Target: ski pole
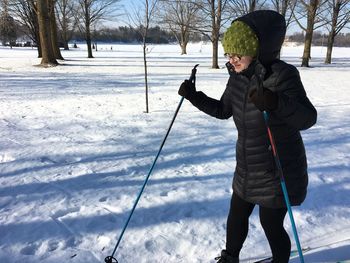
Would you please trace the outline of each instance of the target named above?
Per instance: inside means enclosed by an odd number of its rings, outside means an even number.
[[[146,177],[139,193],[136,199],[132,208],[125,224],[120,235],[112,253],[111,256],[107,256],[105,259],[105,263],[118,263],[117,259],[113,257],[120,243],[128,225],[134,212],[143,192],[149,179],[154,167],[163,147],[172,127],[184,99],[184,97],[182,97],[178,105],[165,136],[162,142],[158,152],[148,173],[147,177]],[[192,70],[191,75],[188,81],[195,84],[196,74],[197,69],[196,69],[199,64],[196,64]]]
[[[271,145],[274,158],[278,171],[281,185],[284,197],[291,223],[294,237],[297,247],[300,260],[301,263],[305,263],[304,262],[303,254],[298,235],[292,211],[285,181],[282,168],[275,143],[273,136],[273,135],[269,126],[268,121],[269,116],[267,112],[263,110],[263,114],[265,122],[267,129],[269,140]]]

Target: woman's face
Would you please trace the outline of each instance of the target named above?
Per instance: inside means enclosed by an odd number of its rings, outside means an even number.
[[[249,66],[253,59],[253,57],[249,56],[242,56],[234,54],[226,54],[226,56],[229,60],[230,64],[233,66],[236,73],[240,73],[241,72]]]

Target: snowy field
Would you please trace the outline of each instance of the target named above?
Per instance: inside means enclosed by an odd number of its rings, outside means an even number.
[[[177,90],[182,81],[189,77],[192,67],[198,63],[197,88],[216,98],[220,97],[225,87],[228,76],[222,49],[219,60],[221,69],[211,69],[211,46],[207,44],[190,44],[187,55],[181,56],[178,45],[149,46],[149,57],[150,114],[145,113],[144,79],[141,46],[136,45],[99,45],[94,59],[87,59],[85,46],[62,52],[65,61],[60,61],[60,66],[46,69],[35,67],[40,61],[35,50],[0,47],[0,263],[67,263],[91,263],[104,262],[104,258],[111,254],[127,217],[154,159],[180,99]],[[115,256],[122,263],[212,263],[225,244],[225,226],[231,194],[231,184],[235,163],[235,142],[237,134],[232,120],[217,120],[202,113],[185,100],[148,184],[142,196]],[[302,246],[314,248],[305,254],[305,262],[331,262],[350,258],[350,48],[335,48],[332,66],[323,64],[326,48],[315,47],[312,52],[311,68],[300,68],[303,47],[283,47],[282,58],[298,67],[308,96],[318,110],[318,123],[312,128],[303,132],[309,163],[309,189],[307,198],[303,205],[293,209]],[[241,262],[250,262],[270,254],[256,211],[251,216],[249,234],[241,254]],[[290,222],[287,215],[285,223],[295,248]],[[300,262],[296,257],[289,262]]]

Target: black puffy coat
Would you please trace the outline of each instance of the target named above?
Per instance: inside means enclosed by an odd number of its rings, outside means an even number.
[[[285,25],[284,18],[272,11],[256,11],[238,19],[252,27],[258,37],[260,50],[258,60],[253,63],[241,74],[235,73],[229,63],[227,64],[230,76],[225,90],[220,100],[216,100],[207,96],[202,92],[196,92],[191,100],[192,104],[205,113],[220,119],[229,119],[232,115],[238,131],[238,139],[236,145],[236,168],[233,183],[233,191],[246,201],[266,207],[276,208],[285,207],[285,202],[269,141],[263,115],[248,98],[249,91],[255,87],[252,76],[256,75],[255,70],[257,64],[263,65],[264,72],[263,81],[263,87],[269,89],[278,95],[278,105],[277,109],[269,113],[269,125],[274,136],[282,167],[291,204],[297,206],[305,200],[308,181],[306,156],[303,141],[299,131],[309,128],[316,122],[317,114],[315,109],[307,97],[297,69],[293,66],[286,63],[276,58],[280,51],[285,33]]]

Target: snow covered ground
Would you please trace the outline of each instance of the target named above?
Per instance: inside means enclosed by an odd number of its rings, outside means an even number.
[[[183,79],[188,78],[193,66],[198,63],[197,88],[216,98],[223,92],[228,76],[224,66],[225,60],[220,49],[220,70],[211,69],[211,46],[207,44],[191,44],[188,48],[189,54],[181,56],[178,45],[149,46],[150,114],[145,114],[145,103],[142,53],[140,45],[99,45],[94,59],[87,59],[85,46],[62,52],[65,61],[60,61],[60,66],[46,69],[35,67],[40,61],[35,50],[0,48],[0,263],[54,263],[60,262],[85,263],[104,262],[104,258],[111,254],[122,228],[153,161],[180,99],[176,92]],[[225,244],[225,225],[231,193],[231,184],[235,163],[235,141],[237,134],[232,120],[222,121],[214,119],[200,112],[185,100],[148,184],[142,196],[115,256],[122,263],[149,262],[156,263],[186,263],[213,262]],[[350,48],[335,48],[333,65],[322,64],[327,49],[315,47],[312,53],[311,68],[299,68],[307,94],[318,110],[318,122],[312,129],[303,132],[309,163],[309,192],[304,204],[293,209],[302,246],[316,249],[305,253],[305,262],[329,262],[350,258]],[[249,234],[241,254],[242,263],[270,254],[256,211],[251,216]],[[301,63],[302,47],[284,47],[282,55],[283,59],[297,66]],[[295,249],[289,218],[286,216],[285,224],[290,234]]]

